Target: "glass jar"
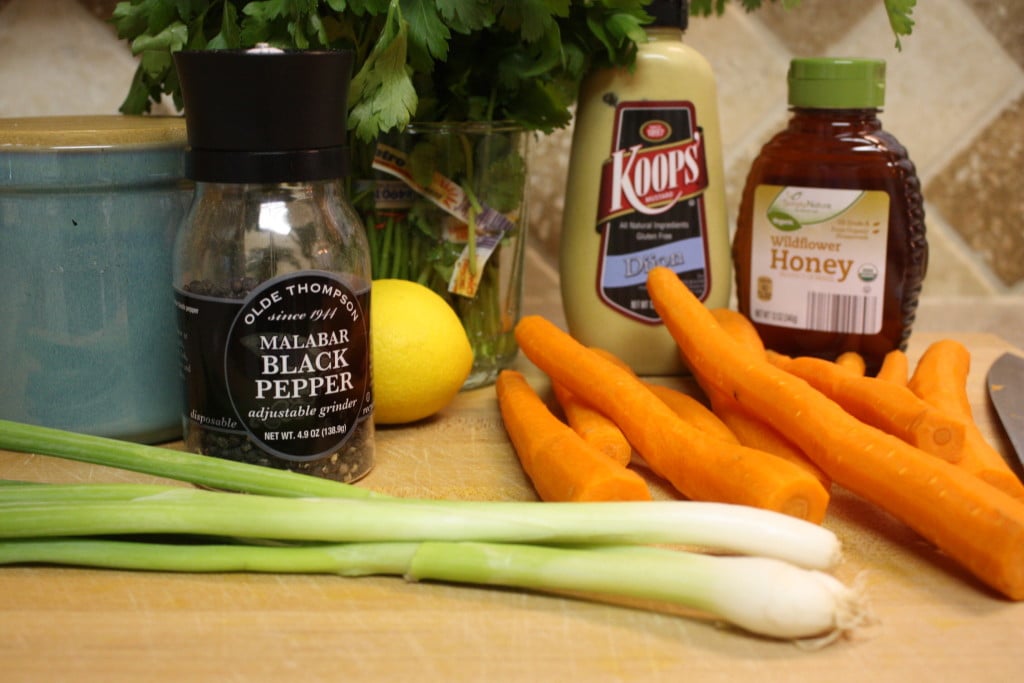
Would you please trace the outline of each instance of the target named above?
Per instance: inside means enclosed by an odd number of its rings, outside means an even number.
[[[462,323],[474,352],[473,368],[463,386],[464,390],[492,384],[500,370],[509,366],[518,354],[513,329],[521,314],[524,251],[527,232],[526,188],[529,132],[511,122],[415,122],[377,142],[372,166],[377,176],[369,183],[362,183],[365,199],[356,203],[367,225],[375,279],[396,278],[418,282],[431,288],[449,303]]]

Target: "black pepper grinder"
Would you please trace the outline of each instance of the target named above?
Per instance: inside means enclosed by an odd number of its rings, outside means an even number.
[[[187,130],[186,175],[195,182],[195,195],[177,236],[173,261],[174,287],[180,337],[184,396],[183,430],[185,447],[193,452],[354,482],[372,469],[374,452],[373,398],[369,332],[370,259],[365,229],[346,197],[342,179],[348,174],[347,96],[353,58],[346,51],[284,51],[260,46],[250,51],[182,51],[174,54],[183,98]]]

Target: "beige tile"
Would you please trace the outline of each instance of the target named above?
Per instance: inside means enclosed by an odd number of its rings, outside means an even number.
[[[724,16],[693,18],[684,40],[704,56],[712,66],[717,82],[723,149],[727,165],[731,162],[731,156],[776,126],[786,113],[786,73],[791,55],[772,33],[739,9],[731,7]]]
[[[764,4],[756,14],[757,19],[770,29],[795,56],[814,56],[828,53],[829,47],[840,40],[867,14],[879,4],[879,0],[803,0],[796,6],[788,9],[781,3]]]
[[[90,11],[74,0],[11,0],[0,12],[0,116],[22,116],[84,114],[115,114],[128,90],[135,68],[135,62],[126,46],[119,41],[111,27],[98,20]]]
[[[1020,66],[1024,67],[1024,4],[1018,0],[964,0],[966,5],[972,9],[986,28],[1016,62]]]
[[[109,19],[115,7],[122,0],[78,0],[79,3],[88,10],[96,17],[103,20]]]
[[[981,257],[1005,286],[1024,285],[1024,95],[1002,112],[999,117],[977,135],[971,145],[954,158],[925,188],[926,194],[960,235],[965,243]]]
[[[971,133],[978,130],[1006,104],[1008,96],[1024,88],[1024,72],[993,39],[976,17],[960,0],[930,0],[919,4],[914,14],[916,22],[912,36],[904,40],[902,53],[893,48],[887,18],[881,2],[847,35],[831,47],[831,53],[885,58],[888,62],[886,109],[883,115],[884,126],[906,145],[924,181],[938,172],[953,155],[970,143]]]
[[[929,265],[923,287],[922,298],[928,300],[956,295],[985,296],[998,293],[999,288],[995,286],[990,275],[984,265],[960,239],[955,230],[942,219],[932,205],[926,203],[926,234],[929,246]]]
[[[527,203],[529,220],[528,229],[533,242],[542,250],[551,255],[557,255],[566,188],[568,159],[571,146],[572,128],[568,127],[546,136],[538,136],[531,144],[529,155],[529,170]]]
[[[803,0],[796,8],[784,10],[781,2],[768,3],[759,11],[746,15],[733,0],[724,17],[694,18],[685,40],[708,58],[717,74],[730,215],[734,215],[748,168],[764,141],[786,123],[785,74],[791,55],[823,54],[877,56],[889,61],[889,103],[882,117],[886,127],[907,145],[924,181],[932,259],[924,295],[931,301],[948,296],[1024,292],[1024,113],[1024,4],[1018,0],[929,0],[916,4],[914,33],[897,53],[881,0]],[[135,61],[110,26],[96,19],[108,16],[116,0],[0,0],[0,116],[117,112],[135,70]],[[571,129],[536,141],[531,158],[530,205],[531,243],[540,249],[539,256],[550,260],[557,252]]]

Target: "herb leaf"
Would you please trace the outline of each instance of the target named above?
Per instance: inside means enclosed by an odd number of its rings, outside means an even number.
[[[411,70],[406,64],[408,40],[407,26],[397,5],[393,5],[379,39],[365,62],[353,78],[350,89],[350,117],[355,124],[354,129],[357,136],[366,141],[372,141],[382,131],[402,128],[407,125],[416,105],[416,93],[410,77]]]
[[[895,45],[897,49],[901,49],[900,36],[910,36],[914,23],[910,16],[916,4],[916,0],[884,0],[885,7],[888,15],[889,22],[895,36]]]

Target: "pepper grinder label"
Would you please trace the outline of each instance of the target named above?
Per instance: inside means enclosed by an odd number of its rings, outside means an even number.
[[[369,363],[368,292],[354,293],[341,279],[329,273],[307,271],[268,280],[249,292],[244,299],[227,300],[178,290],[176,296],[182,339],[182,351],[189,420],[201,427],[248,436],[267,452],[286,461],[315,461],[339,449],[356,430],[357,424],[372,414],[372,392]]]

